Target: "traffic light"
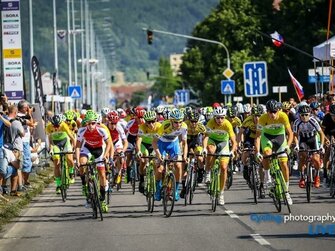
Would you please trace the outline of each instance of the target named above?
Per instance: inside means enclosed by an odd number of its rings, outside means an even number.
[[[153,31],[149,30],[147,30],[147,38],[148,44],[150,44],[151,46],[153,39]]]

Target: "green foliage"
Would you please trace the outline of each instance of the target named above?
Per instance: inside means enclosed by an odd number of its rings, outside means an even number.
[[[238,94],[243,95],[243,63],[253,61],[267,61],[268,67],[269,90],[274,85],[288,85],[290,97],[294,91],[287,72],[287,67],[292,70],[308,92],[311,86],[306,84],[307,80],[307,69],[313,67],[312,59],[287,47],[278,48],[274,47],[269,37],[263,36],[258,31],[268,34],[278,31],[284,38],[285,42],[305,51],[312,53],[312,47],[325,39],[324,27],[327,22],[327,5],[324,1],[318,0],[296,1],[282,1],[280,12],[272,10],[272,0],[222,0],[218,6],[200,23],[194,29],[192,35],[221,42],[227,47],[230,53],[231,67],[235,74],[232,78],[236,81]],[[223,96],[220,92],[220,81],[225,78],[221,75],[227,66],[227,56],[225,50],[219,46],[189,39],[188,45],[189,49],[185,55],[181,69],[185,81],[194,89],[201,90],[201,98],[204,104],[211,104],[214,100],[223,102]],[[333,25],[331,30],[335,30]]]

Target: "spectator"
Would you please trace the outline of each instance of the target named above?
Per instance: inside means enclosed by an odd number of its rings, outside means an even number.
[[[31,138],[30,128],[35,126],[32,116],[32,110],[29,106],[29,103],[25,100],[21,100],[18,104],[18,109],[19,113],[17,115],[20,119],[23,126],[25,132],[25,136],[22,138],[23,142],[23,153],[22,172],[23,184],[25,188],[31,188],[31,186],[29,180],[29,176],[32,170],[31,152],[30,149],[30,136]]]
[[[1,132],[0,141],[1,146],[0,153],[0,180],[1,184],[6,184],[6,180],[11,177],[11,192],[10,194],[14,196],[18,196],[17,191],[16,193],[18,179],[17,170],[20,166],[12,150],[14,143],[16,144],[11,136],[17,123],[15,122],[11,123],[10,120],[16,117],[17,109],[14,105],[8,107],[9,115],[9,120],[5,119],[1,114],[0,117],[0,129],[1,127],[0,134]],[[5,129],[4,125],[8,127],[8,129]],[[6,137],[4,137],[4,132],[6,132]],[[23,134],[23,129],[21,125],[22,132]],[[20,126],[20,122],[19,123]]]

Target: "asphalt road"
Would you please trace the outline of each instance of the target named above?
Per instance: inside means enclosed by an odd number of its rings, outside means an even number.
[[[146,198],[138,192],[132,195],[128,185],[124,186],[121,190],[113,193],[110,210],[102,222],[91,218],[91,209],[84,207],[85,202],[82,195],[79,178],[69,191],[69,199],[64,204],[54,192],[55,188],[53,185],[44,190],[42,195],[38,196],[22,214],[5,227],[5,231],[0,234],[0,250],[18,251],[63,250],[197,250],[333,250],[335,246],[335,221],[309,223],[307,218],[303,221],[281,222],[288,211],[284,206],[282,213],[278,214],[269,196],[257,204],[253,203],[252,195],[240,174],[236,174],[234,178],[234,183],[231,189],[225,192],[226,205],[218,207],[216,213],[212,212],[209,198],[203,185],[198,186],[193,205],[184,206],[182,201],[178,201],[171,217],[166,219],[163,215],[161,202],[157,203],[153,213],[146,212]],[[295,217],[320,216],[335,216],[335,199],[329,198],[328,192],[325,188],[313,189],[312,201],[308,204],[303,190],[298,188],[296,178],[291,182],[290,189],[293,200],[292,213]],[[331,231],[331,234],[311,234],[323,230]]]

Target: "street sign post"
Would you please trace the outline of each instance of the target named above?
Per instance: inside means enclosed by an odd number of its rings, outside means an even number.
[[[243,97],[241,96],[235,96],[234,98],[233,96],[233,101],[238,103],[243,101]]]
[[[281,94],[283,93],[287,93],[287,86],[273,86],[272,90],[274,94],[275,93],[278,93],[279,97],[279,102],[281,102]]]
[[[248,62],[244,63],[243,67],[244,73],[244,86],[245,96],[248,97],[258,97],[267,96],[268,94],[267,68],[266,62],[262,61],[259,61],[255,62]]]
[[[80,94],[82,93],[81,90],[81,86],[69,86],[68,89],[68,95],[72,98],[81,98],[82,95]]]
[[[235,81],[233,80],[222,80],[221,83],[221,93],[226,96],[224,96],[224,101],[226,105],[228,103],[226,102],[231,102],[231,95],[235,94]],[[227,95],[229,95],[229,98],[227,98]]]

